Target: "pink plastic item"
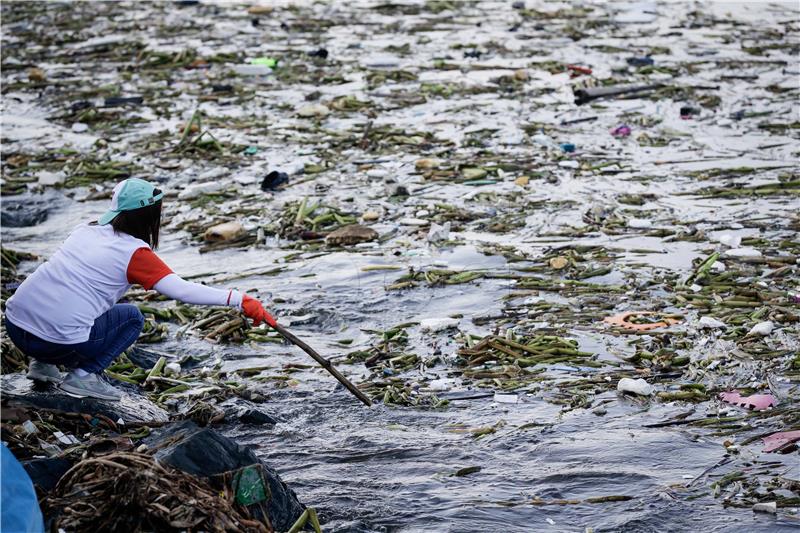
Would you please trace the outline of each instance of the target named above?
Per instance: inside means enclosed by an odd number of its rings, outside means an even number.
[[[786,432],[778,432],[762,438],[765,446],[763,451],[767,453],[776,451],[787,445],[800,440],[800,431],[790,431]]]
[[[773,407],[777,404],[777,400],[772,394],[757,394],[746,397],[742,397],[739,393],[734,391],[735,392],[724,392],[719,395],[722,400],[728,403],[742,407],[760,411]]]
[[[621,124],[615,128],[610,131],[611,135],[618,138],[623,137],[628,137],[631,133],[631,128],[625,124]]]

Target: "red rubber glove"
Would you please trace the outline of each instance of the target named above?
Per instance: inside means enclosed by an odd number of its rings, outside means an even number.
[[[259,301],[246,295],[243,295],[242,302],[242,310],[247,317],[253,320],[253,324],[257,326],[263,322],[267,323],[269,326],[274,327],[277,325],[277,321],[267,312]]]

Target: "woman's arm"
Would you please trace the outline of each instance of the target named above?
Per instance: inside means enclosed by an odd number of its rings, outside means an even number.
[[[170,273],[157,282],[153,287],[158,292],[170,298],[190,304],[205,305],[211,305],[230,306],[241,310],[242,298],[243,294],[235,290],[223,290],[184,280],[175,274]]]
[[[130,283],[138,283],[148,290],[154,289],[167,297],[190,304],[230,306],[242,310],[247,317],[252,319],[255,325],[265,322],[272,327],[276,325],[275,319],[267,312],[259,301],[235,290],[223,290],[184,280],[178,276],[149,248],[140,248],[133,253],[127,269],[127,278]]]

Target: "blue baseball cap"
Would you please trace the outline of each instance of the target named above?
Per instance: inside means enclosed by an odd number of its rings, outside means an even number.
[[[135,210],[155,203],[163,198],[163,193],[159,192],[156,195],[156,187],[144,180],[137,178],[130,178],[120,182],[115,186],[112,197],[111,208],[97,220],[99,225],[105,225],[111,222],[117,215],[123,211]]]

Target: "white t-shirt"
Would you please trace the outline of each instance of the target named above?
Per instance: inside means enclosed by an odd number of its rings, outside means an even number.
[[[6,316],[15,325],[47,341],[62,344],[75,344],[87,341],[92,327],[96,319],[111,308],[131,286],[128,277],[128,268],[132,255],[138,250],[144,248],[151,250],[146,242],[122,232],[116,233],[110,225],[93,225],[83,224],[74,230],[55,254],[24,281],[7,303]]]

